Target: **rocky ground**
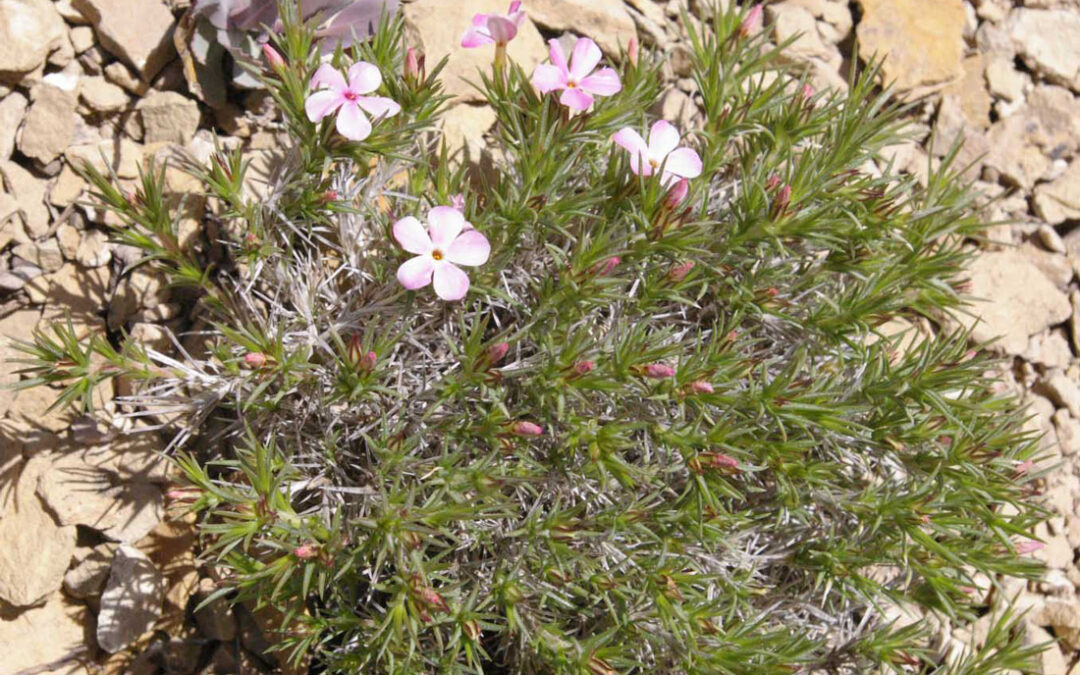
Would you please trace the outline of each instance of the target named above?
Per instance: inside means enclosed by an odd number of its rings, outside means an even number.
[[[985,301],[970,320],[974,336],[1008,359],[1002,386],[1016,391],[1029,403],[1048,455],[1040,490],[1055,515],[1039,533],[1048,545],[1036,553],[1049,567],[1041,583],[1007,589],[1029,613],[1029,640],[1060,640],[1043,658],[1044,673],[1080,675],[1080,569],[1075,562],[1080,535],[1080,253],[1080,142],[1080,0],[778,0],[768,4],[766,29],[778,40],[798,36],[787,54],[818,89],[845,89],[847,73],[860,62],[852,50],[883,56],[883,75],[913,107],[911,141],[892,147],[883,162],[923,179],[960,135],[968,140],[959,158],[983,195],[990,221],[971,273],[971,292]],[[138,256],[108,239],[109,215],[81,204],[86,187],[71,165],[88,160],[130,184],[149,160],[184,155],[205,161],[215,142],[244,148],[256,169],[252,191],[282,142],[264,94],[210,63],[188,16],[189,0],[0,0],[0,335],[26,339],[34,327],[68,317],[79,332],[125,330],[162,349],[187,325],[183,303],[151,273],[124,271]],[[200,563],[192,523],[166,504],[169,474],[155,430],[123,417],[116,388],[105,384],[96,391],[96,404],[116,417],[116,430],[93,425],[69,410],[46,411],[55,391],[0,391],[0,673],[207,673],[270,672],[279,666],[263,630],[273,618],[219,601],[193,611],[216,586],[213,570]],[[530,18],[509,51],[527,70],[547,56],[543,38],[571,31],[593,37],[609,56],[633,37],[667,53],[671,86],[657,112],[688,125],[697,114],[687,52],[680,25],[680,0],[532,0],[525,2]],[[505,0],[412,0],[404,8],[430,64],[449,53],[446,88],[457,97],[444,125],[449,140],[479,159],[494,116],[465,82],[490,55],[456,48],[473,12],[504,10]],[[190,179],[170,170],[168,190],[185,201],[181,229],[191,241],[203,237],[204,203]],[[939,628],[941,654],[955,659],[984,626]],[[0,383],[16,381],[10,366],[0,369]],[[903,607],[895,610],[904,621],[917,619]],[[4,342],[0,360],[17,356]]]

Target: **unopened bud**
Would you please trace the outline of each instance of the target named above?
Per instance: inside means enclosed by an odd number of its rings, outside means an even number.
[[[1034,466],[1033,460],[1029,459],[1022,462],[1018,462],[1014,469],[1013,477],[1018,478],[1027,474]]]
[[[808,100],[812,98],[815,93],[815,88],[808,83],[804,83],[800,90],[800,96],[804,99]]]
[[[777,174],[773,174],[768,177],[765,188],[770,191],[775,189],[780,186],[781,182],[780,178]]]
[[[327,203],[335,201],[339,199],[339,194],[337,190],[333,189],[328,189],[320,195],[320,201],[323,203]]]
[[[714,394],[714,387],[708,382],[701,380],[695,380],[687,385],[691,392],[698,394]]]
[[[791,185],[784,184],[779,190],[772,206],[772,215],[774,218],[779,217],[785,214],[790,204],[791,192]]]
[[[593,273],[598,276],[606,276],[611,274],[621,262],[621,258],[617,256],[613,256],[594,265],[592,269]]]
[[[165,497],[169,500],[174,502],[189,501],[194,501],[198,496],[197,491],[183,488],[176,488],[168,490],[165,494]]]
[[[420,61],[416,49],[410,46],[407,50],[404,65],[404,75],[405,79],[414,79],[418,77],[420,72]]]
[[[245,355],[243,360],[246,365],[252,368],[260,368],[266,365],[268,358],[266,355],[260,352],[250,352]]]
[[[1045,543],[1038,541],[1029,539],[1018,543],[1015,545],[1016,553],[1020,555],[1024,555],[1041,550],[1045,547]]]
[[[665,201],[665,206],[669,209],[673,209],[683,202],[687,196],[689,191],[689,181],[685,178],[678,181],[668,192]]]
[[[665,364],[659,363],[653,363],[644,366],[641,371],[644,376],[655,379],[664,379],[674,377],[676,373],[675,369]]]
[[[754,5],[738,27],[738,33],[740,37],[745,39],[758,32],[761,28],[763,24],[763,8],[761,3]]]
[[[286,64],[282,56],[273,46],[268,43],[264,43],[262,46],[262,50],[264,57],[271,68],[276,71],[284,68]]]
[[[709,453],[708,457],[710,465],[714,468],[721,469],[737,469],[739,465],[737,459],[721,453]]]
[[[368,351],[360,357],[357,367],[360,370],[364,372],[369,372],[374,369],[377,361],[377,354],[373,351]]]
[[[678,283],[683,281],[694,267],[695,263],[692,261],[686,261],[674,266],[667,272],[667,279],[673,283]]]
[[[544,433],[542,427],[532,422],[526,421],[519,421],[511,424],[510,431],[515,435],[525,437],[535,437],[540,436]]]
[[[509,344],[505,342],[499,342],[488,347],[485,351],[483,358],[484,365],[489,368],[500,362],[507,354],[510,348]]]
[[[475,641],[480,637],[482,631],[479,622],[474,619],[462,623],[462,629],[466,636]]]
[[[627,57],[631,66],[637,68],[639,61],[639,53],[640,47],[636,35],[630,37],[627,49]]]
[[[595,368],[595,363],[590,360],[582,360],[574,363],[573,369],[576,375],[581,376],[588,374]]]
[[[311,544],[304,544],[293,549],[293,555],[298,558],[304,560],[310,559],[316,557],[318,554],[316,547]]]

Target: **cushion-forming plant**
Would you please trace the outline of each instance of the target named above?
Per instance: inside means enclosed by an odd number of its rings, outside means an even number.
[[[286,5],[257,73],[276,100],[291,139],[266,196],[248,191],[244,154],[220,149],[206,167],[186,167],[204,182],[211,207],[204,236],[190,246],[179,243],[176,200],[164,190],[165,167],[151,168],[131,192],[88,169],[100,203],[120,217],[115,239],[144,250],[145,261],[189,299],[191,321],[176,325],[175,353],[159,353],[116,334],[96,334],[80,343],[63,323],[25,343],[27,384],[63,384],[59,403],[92,407],[92,388],[108,377],[125,381],[122,409],[151,421],[142,431],[167,431],[185,483],[169,493],[199,513],[207,560],[223,577],[220,594],[280,610],[282,655],[344,673],[991,673],[1019,667],[1034,651],[992,590],[1003,576],[1037,576],[1029,531],[1041,514],[1029,505],[1035,440],[1018,430],[1022,418],[982,375],[989,365],[945,317],[963,308],[964,263],[980,226],[967,188],[948,160],[925,183],[871,167],[881,148],[902,138],[902,111],[874,87],[872,66],[844,95],[816,92],[782,67],[759,29],[760,7],[711,8],[683,18],[693,51],[698,123],[690,129],[650,115],[662,93],[661,60],[630,44],[626,53],[601,55],[592,40],[551,42],[551,62],[526,73],[505,54],[528,7],[513,2],[507,15],[481,15],[463,30],[463,48],[491,49],[494,66],[475,80],[497,117],[484,158],[449,157],[432,126],[444,104],[436,68],[403,44],[401,20],[386,17],[372,38],[321,60],[314,32]],[[928,624],[892,623],[896,605],[920,607],[942,625],[996,612],[988,634],[965,651],[936,641]],[[915,330],[928,322],[941,327],[936,338]]]

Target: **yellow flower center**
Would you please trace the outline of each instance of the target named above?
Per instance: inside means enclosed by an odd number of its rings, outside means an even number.
[[[434,250],[431,255],[432,255],[433,259],[437,261],[443,259],[444,255],[441,251],[437,250]]]

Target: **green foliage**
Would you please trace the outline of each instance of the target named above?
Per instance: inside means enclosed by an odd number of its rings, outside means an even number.
[[[492,170],[469,169],[438,147],[430,126],[443,102],[436,74],[402,75],[402,24],[388,18],[373,41],[333,56],[338,67],[363,59],[381,66],[384,88],[404,109],[359,145],[335,136],[331,120],[312,125],[302,112],[316,58],[310,29],[285,10],[285,30],[273,39],[287,65],[262,75],[296,141],[290,167],[265,203],[243,194],[243,156],[220,151],[208,167],[192,168],[215,203],[231,263],[214,266],[178,246],[159,171],[148,172],[133,199],[91,174],[99,199],[124,219],[116,238],[146,251],[147,264],[200,291],[202,317],[214,327],[207,355],[177,361],[92,338],[87,345],[39,334],[27,369],[36,383],[75,380],[63,397],[72,401],[104,376],[137,374],[154,384],[138,401],[147,411],[184,409],[194,429],[211,417],[225,421],[205,447],[181,434],[178,463],[193,488],[210,556],[227,580],[224,593],[281,610],[283,653],[351,673],[660,673],[925,672],[982,675],[1020,668],[1032,654],[1005,611],[982,645],[946,664],[921,626],[899,627],[882,618],[889,604],[910,603],[960,622],[988,610],[971,588],[988,575],[1036,577],[1040,568],[1012,550],[1040,517],[1015,466],[1036,452],[1013,402],[995,396],[964,334],[915,335],[884,330],[900,317],[912,326],[961,309],[965,244],[980,228],[966,187],[946,161],[922,187],[912,178],[863,171],[879,150],[902,134],[900,109],[873,88],[874,68],[852,83],[848,97],[806,93],[761,38],[740,35],[738,7],[683,21],[690,27],[704,124],[683,139],[699,150],[706,170],[676,206],[657,179],[636,176],[610,136],[625,125],[643,130],[660,91],[659,61],[621,59],[622,92],[578,116],[534,90],[517,64],[476,77],[498,119]],[[389,235],[393,220],[443,203],[464,192],[466,216],[493,244],[490,262],[470,271],[473,287],[462,303],[442,304],[427,290],[405,292],[393,277],[404,256]],[[106,369],[88,368],[90,351],[106,356]],[[673,377],[649,376],[656,363],[674,368]],[[542,426],[541,436],[520,433],[522,421]]]

